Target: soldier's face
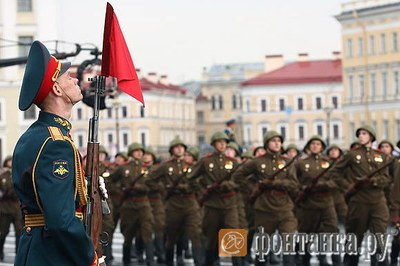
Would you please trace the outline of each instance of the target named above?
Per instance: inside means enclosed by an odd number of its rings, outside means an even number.
[[[184,156],[185,151],[185,147],[182,145],[178,145],[174,146],[172,151],[173,153],[173,155],[177,156],[175,157],[180,157]]]
[[[236,157],[236,152],[235,150],[231,148],[227,148],[225,151],[225,155],[228,157],[232,158]]]
[[[115,164],[120,165],[126,162],[125,158],[122,156],[118,155],[115,159]]]
[[[99,161],[101,162],[105,161],[106,157],[106,154],[102,152],[100,153],[99,154]]]
[[[65,96],[67,102],[72,102],[70,103],[75,104],[82,100],[83,96],[81,92],[80,88],[78,84],[78,79],[71,77],[69,71],[67,71],[56,80],[56,83],[61,89],[64,92]]]
[[[321,153],[323,148],[322,143],[318,140],[314,140],[310,143],[309,147],[312,154],[317,154]]]
[[[143,156],[143,151],[139,149],[138,150],[134,150],[132,153],[133,158],[139,160],[141,160]]]
[[[222,140],[219,140],[215,141],[214,145],[215,149],[219,152],[225,152],[227,144],[226,140],[220,139]]]
[[[272,139],[268,141],[268,149],[271,151],[277,153],[275,152],[279,152],[281,151],[282,143],[280,138],[279,137],[276,137],[272,138]]]
[[[290,158],[292,158],[296,157],[298,153],[296,149],[289,149],[287,152],[287,156]]]
[[[382,143],[380,149],[385,155],[391,155],[392,153],[392,149],[391,145],[390,145],[387,143]]]
[[[358,136],[359,143],[362,145],[370,144],[372,141],[370,140],[372,140],[370,135],[368,131],[364,130],[360,130]]]
[[[266,150],[262,147],[258,147],[255,154],[256,157],[265,155],[266,154]]]
[[[153,158],[152,154],[148,153],[145,153],[143,156],[143,162],[148,163],[149,163],[153,162]]]
[[[331,148],[329,151],[329,155],[328,153],[329,158],[336,159],[340,157],[340,150],[336,148]]]
[[[194,161],[194,157],[189,153],[185,152],[184,157],[185,162],[189,164],[192,164]]]

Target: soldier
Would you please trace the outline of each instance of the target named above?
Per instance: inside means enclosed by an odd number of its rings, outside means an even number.
[[[253,151],[249,149],[250,150],[245,151],[241,156],[242,163],[244,163],[249,160],[253,158],[254,157],[253,155]]]
[[[266,234],[272,235],[277,229],[281,233],[294,233],[297,228],[297,221],[293,212],[293,204],[290,198],[289,193],[297,192],[299,185],[296,176],[294,165],[289,163],[288,159],[280,154],[283,142],[283,137],[277,131],[270,131],[264,135],[264,147],[267,152],[264,156],[256,157],[243,165],[233,174],[232,178],[242,186],[246,181],[245,177],[251,174],[255,175],[260,187],[261,194],[256,198],[254,203],[255,227],[263,226]],[[287,266],[295,264],[295,260],[293,255],[283,255],[283,264]],[[267,265],[267,262],[256,259],[255,265]]]
[[[296,144],[290,143],[292,144],[289,144],[286,148],[285,153],[289,159],[295,158],[300,152],[301,151],[297,148]]]
[[[70,63],[62,63],[52,56],[44,45],[38,41],[34,41],[30,49],[19,100],[19,109],[24,112],[34,103],[41,111],[38,118],[18,140],[13,154],[12,171],[12,177],[16,193],[20,201],[25,223],[24,229],[21,236],[14,265],[85,265],[98,264],[92,243],[84,228],[82,211],[87,202],[87,188],[84,178],[79,153],[70,137],[71,123],[67,120],[71,115],[73,106],[82,100],[82,95],[76,78],[71,77],[69,71]]]
[[[184,155],[187,147],[180,138],[176,138],[170,142],[169,151],[171,158],[149,173],[149,179],[148,184],[152,187],[151,183],[161,181],[165,185],[167,192],[165,200],[166,216],[166,263],[168,266],[173,265],[174,255],[174,247],[181,235],[186,234],[190,237],[193,247],[193,256],[195,265],[200,266],[201,261],[200,246],[200,233],[197,226],[199,218],[199,207],[194,192],[185,175],[192,170],[188,164],[184,161]]]
[[[262,156],[266,154],[266,151],[264,147],[263,146],[259,146],[255,148],[253,154],[255,157]]]
[[[299,208],[297,212],[299,223],[298,231],[301,233],[337,233],[339,232],[333,198],[331,191],[337,187],[334,181],[330,179],[326,172],[330,165],[329,159],[321,155],[326,146],[325,142],[318,136],[312,136],[305,146],[311,154],[306,157],[296,162],[296,170],[298,179],[303,188],[311,187],[310,193],[298,204]],[[311,255],[307,252],[302,258],[303,265],[310,265],[310,261]],[[332,260],[334,265],[341,265],[341,260],[340,255],[332,255]],[[318,255],[319,265],[328,265],[325,255]]]
[[[110,177],[113,182],[119,182],[123,192],[120,211],[121,219],[121,232],[124,237],[123,250],[123,261],[124,265],[130,265],[131,261],[131,255],[132,241],[139,231],[144,243],[144,247],[146,255],[146,265],[154,265],[154,249],[152,235],[153,237],[154,220],[151,208],[147,194],[149,189],[145,184],[146,174],[146,170],[142,165],[142,158],[144,153],[144,149],[142,145],[138,143],[133,143],[128,146],[128,156],[132,157],[128,163],[119,167]]]
[[[354,182],[362,183],[356,194],[349,199],[348,204],[348,214],[346,222],[346,233],[352,233],[356,235],[359,248],[363,239],[363,234],[368,230],[374,234],[380,233],[384,235],[389,218],[389,214],[384,193],[384,189],[390,181],[389,173],[387,167],[378,172],[370,178],[366,177],[373,171],[377,169],[388,160],[386,156],[380,152],[375,150],[371,147],[376,138],[375,132],[372,127],[366,125],[357,129],[356,135],[361,146],[357,149],[350,151],[344,155],[343,159],[337,162],[332,170],[331,174],[344,189],[348,190]],[[344,261],[345,265],[358,265],[359,255],[353,255],[345,254]],[[376,265],[377,261],[376,254],[371,257],[371,265]],[[341,178],[344,172],[346,172],[346,179]],[[377,254],[381,252],[378,247]]]
[[[342,188],[339,187],[335,188],[331,191],[334,202],[336,214],[337,214],[338,222],[341,227],[344,225],[347,214],[348,209],[345,200],[344,196],[345,190],[344,192]],[[341,148],[335,144],[332,144],[327,150],[326,152],[329,158],[332,162],[340,161],[343,157],[343,152]],[[344,176],[344,174],[342,178],[346,178]]]
[[[127,163],[128,159],[129,159],[127,153],[125,152],[119,152],[115,155],[114,160],[114,164],[118,166],[118,165],[122,165]]]
[[[208,193],[209,197],[204,200],[203,233],[206,236],[205,265],[212,265],[218,256],[218,231],[222,228],[238,228],[238,218],[236,192],[237,185],[231,180],[231,174],[235,169],[237,165],[236,161],[224,155],[229,140],[227,135],[223,132],[215,132],[211,138],[211,144],[215,149],[214,153],[208,155],[200,159],[198,163],[193,167],[192,171],[188,176],[191,180],[201,176],[200,184],[205,188],[215,187]],[[243,264],[241,258],[236,257],[232,257],[232,262],[234,266]]]
[[[19,240],[21,231],[23,226],[22,223],[22,217],[21,212],[19,208],[19,201],[15,192],[12,181],[11,168],[12,170],[12,156],[7,156],[3,163],[3,167],[2,172],[0,176],[0,220],[0,260],[3,261],[4,257],[4,246],[5,240],[8,234],[11,223],[13,224],[15,231],[15,250],[17,254]]]

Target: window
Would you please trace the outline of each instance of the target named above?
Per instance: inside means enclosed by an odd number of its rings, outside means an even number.
[[[219,109],[222,110],[223,108],[223,97],[221,94],[219,97]]]
[[[387,96],[387,72],[382,72],[382,90],[383,98],[386,98]]]
[[[398,50],[398,36],[397,32],[393,32],[392,35],[392,40],[393,52],[397,52]]]
[[[284,140],[285,138],[286,140],[286,127],[284,126],[280,126],[280,132]]]
[[[297,101],[297,109],[299,110],[303,110],[304,106],[303,108],[303,98],[298,98]]]
[[[108,135],[107,133],[107,143],[110,144],[114,143],[113,142],[113,134],[109,133]],[[112,145],[108,145],[110,146]]]
[[[107,108],[107,118],[110,118],[108,119],[112,118],[112,114],[113,110],[112,108]]]
[[[335,124],[333,126],[333,138],[336,140],[340,139],[339,138],[339,125]]]
[[[285,100],[282,98],[280,98],[279,101],[279,110],[281,111],[285,111]]]
[[[125,148],[128,144],[128,133],[124,133],[122,135],[123,145]]]
[[[400,91],[399,84],[399,72],[397,71],[395,71],[393,75],[394,75],[394,94],[397,95],[398,95]]]
[[[266,135],[264,134],[266,134],[268,130],[267,127],[262,127],[261,130],[261,135],[262,137]]]
[[[360,37],[358,39],[358,54],[359,56],[363,56],[363,48],[364,50],[363,45],[363,39],[364,38]]]
[[[36,112],[35,107],[36,106],[32,105],[25,111],[24,112],[24,118],[25,120],[29,120],[36,119]]]
[[[372,122],[372,127],[376,132],[377,128],[377,121],[375,120],[373,121]],[[360,123],[363,124],[365,123]]]
[[[203,124],[204,122],[204,112],[202,111],[197,111],[197,121],[199,124]]]
[[[369,53],[370,55],[374,55],[375,53],[375,39],[373,35],[369,36]]]
[[[205,136],[203,135],[199,135],[198,138],[198,142],[199,146],[205,143]]]
[[[237,109],[238,107],[237,99],[237,95],[232,95],[232,109]]]
[[[216,108],[216,100],[215,96],[212,96],[211,98],[212,110],[215,110]]]
[[[127,113],[127,107],[126,106],[122,106],[121,111],[122,109],[122,116],[123,118],[127,118],[128,114]]]
[[[383,123],[383,139],[388,139],[389,135],[389,129],[388,120],[384,120]]]
[[[348,81],[349,95],[350,99],[353,98],[354,94],[354,90],[353,75],[349,75],[348,77]]]
[[[266,112],[267,110],[267,104],[266,99],[262,99],[261,102],[261,112]]]
[[[322,136],[323,136],[323,126],[321,125],[317,125],[317,135]]]
[[[140,135],[141,141],[141,143],[145,148],[146,144],[146,135],[143,131]]]
[[[375,73],[371,73],[370,76],[370,85],[371,89],[370,87],[371,92],[370,95],[371,93],[370,97],[375,97],[376,93],[376,75]]]
[[[356,140],[355,139],[355,124],[354,122],[350,122],[349,129],[349,136],[350,136],[352,141]]]
[[[77,118],[78,120],[82,120],[83,117],[82,112],[82,108],[78,108],[77,111]]]
[[[316,109],[318,110],[322,109],[322,101],[321,97],[317,97],[315,98],[316,102],[315,101],[316,105]]]
[[[338,97],[336,96],[332,96],[331,100],[332,98],[332,106],[335,108],[333,109],[338,109]]]
[[[352,39],[348,39],[347,42],[347,57],[351,57],[353,56],[352,45]]]
[[[28,56],[28,55],[30,48],[31,44],[33,41],[33,36],[19,36],[18,39],[18,43],[19,43],[18,47],[19,51],[19,56],[22,57]]]
[[[305,126],[301,125],[299,126],[298,127],[298,132],[299,140],[304,140],[305,138],[305,132],[304,127]]]
[[[32,10],[32,0],[17,0],[17,12],[31,12]]]
[[[359,76],[359,83],[360,97],[363,98],[365,94],[364,76],[365,75],[361,74]]]
[[[386,36],[383,32],[380,36],[381,48],[381,53],[384,54],[386,53]]]
[[[78,135],[78,148],[82,148],[83,146],[83,136],[82,135]]]
[[[145,117],[145,110],[143,106],[140,106],[140,117],[143,117],[141,118]]]
[[[250,112],[250,101],[248,100],[246,100],[246,112]]]

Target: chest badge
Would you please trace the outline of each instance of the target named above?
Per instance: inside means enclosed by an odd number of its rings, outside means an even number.
[[[325,161],[324,161],[322,162],[321,163],[321,168],[327,169],[325,168],[328,168],[330,166],[329,162]]]
[[[280,169],[284,168],[284,167],[286,164],[286,162],[282,160],[283,161],[278,161],[278,168]]]
[[[214,164],[212,163],[211,164],[210,162],[209,167],[211,170],[214,166]]]
[[[233,162],[231,161],[226,161],[225,164],[225,169],[229,170],[233,169]]]
[[[169,167],[168,169],[169,175],[171,175],[173,171],[173,167]]]
[[[53,175],[58,178],[60,179],[64,179],[69,176],[69,170],[68,161],[64,160],[58,160],[53,162]]]
[[[374,161],[379,162],[383,162],[383,159],[381,155],[379,154],[374,154]]]

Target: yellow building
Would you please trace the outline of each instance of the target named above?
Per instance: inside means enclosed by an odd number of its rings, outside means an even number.
[[[332,59],[312,61],[308,59],[308,54],[299,54],[299,60],[285,65],[275,70],[257,76],[242,83],[241,94],[243,101],[242,125],[244,143],[247,148],[263,145],[263,137],[267,131],[275,130],[281,133],[285,139],[285,144],[295,143],[300,149],[312,135],[318,134],[329,142],[343,146],[344,141],[341,103],[343,96],[341,59],[340,61],[338,52],[334,52]]]
[[[394,1],[382,0],[354,1],[342,5],[342,12],[335,17],[342,25],[343,67],[343,78],[344,88],[343,109],[345,116],[345,126],[344,133],[349,137],[345,139],[347,144],[354,139],[354,133],[357,127],[365,123],[373,126],[377,132],[377,140],[388,139],[394,142],[400,139],[400,113],[398,109],[400,102],[399,92],[400,88],[399,80],[400,66],[400,46],[399,42],[400,28],[400,1]]]

